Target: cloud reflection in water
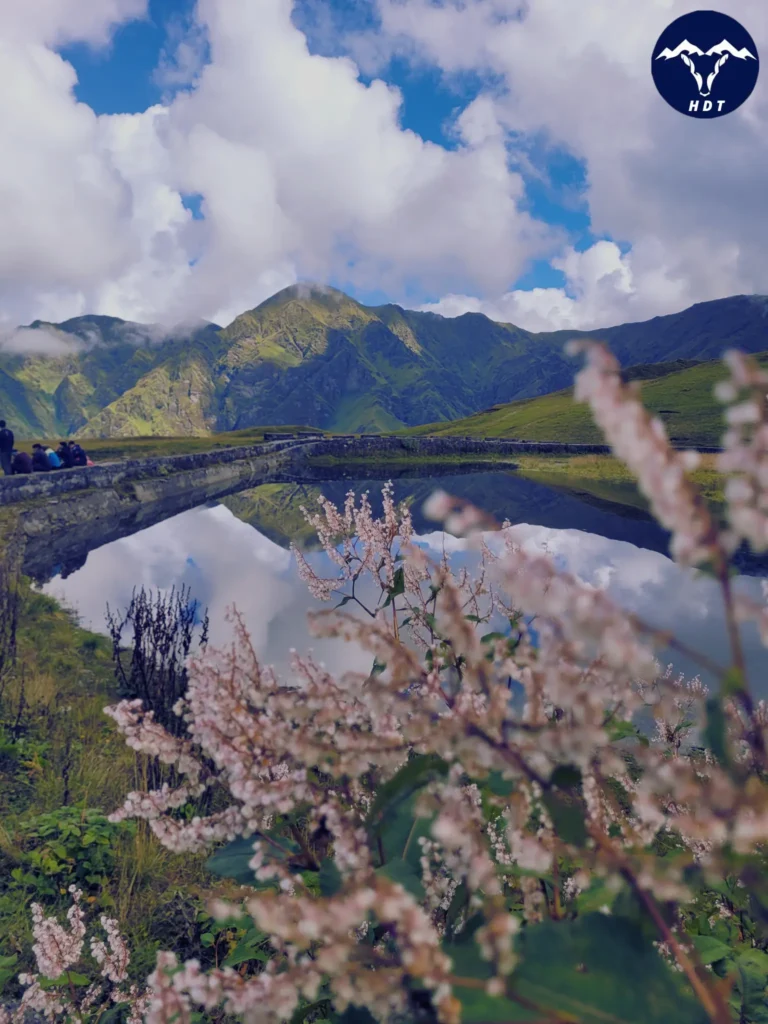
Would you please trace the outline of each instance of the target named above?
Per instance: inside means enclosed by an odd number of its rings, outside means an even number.
[[[330,671],[368,670],[371,658],[357,647],[310,637],[305,613],[326,606],[312,599],[297,574],[291,554],[233,515],[226,507],[197,508],[91,552],[84,567],[65,579],[55,578],[43,590],[77,610],[85,627],[105,630],[105,604],[122,609],[128,604],[134,587],[168,589],[174,585],[187,584],[196,598],[210,609],[212,644],[225,645],[232,636],[225,609],[233,605],[243,614],[259,656],[281,668],[286,665],[290,648],[303,652],[311,649]],[[718,661],[727,661],[727,644],[718,585],[702,575],[686,572],[659,553],[577,530],[558,530],[530,525],[518,525],[512,528],[516,539],[529,551],[549,551],[558,565],[594,585],[606,587],[616,601],[658,627],[673,631],[680,639]],[[471,565],[479,557],[456,539],[435,531],[419,539],[438,555],[444,543],[454,565]],[[754,687],[760,696],[768,696],[763,677],[767,654],[750,626],[743,633]],[[319,574],[332,575],[331,562],[323,552],[307,555]],[[759,600],[760,580],[742,577],[738,585]],[[693,666],[674,655],[675,666],[693,675]]]

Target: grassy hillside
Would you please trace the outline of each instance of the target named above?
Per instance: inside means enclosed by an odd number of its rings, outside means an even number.
[[[287,288],[238,317],[225,329],[206,323],[170,330],[99,316],[84,316],[59,324],[33,323],[62,354],[51,356],[0,353],[0,411],[19,436],[46,435],[101,437],[204,435],[274,423],[311,422],[325,429],[346,432],[378,432],[485,415],[478,411],[555,392],[572,384],[575,363],[564,354],[564,343],[573,337],[593,337],[608,343],[624,367],[669,359],[684,364],[720,356],[725,348],[736,346],[753,353],[765,349],[768,297],[740,296],[699,304],[681,312],[649,321],[584,332],[567,331],[532,333],[472,312],[453,318],[386,305],[370,308],[331,288],[303,284]],[[544,432],[569,425],[557,398],[552,396],[538,428]],[[516,420],[492,432],[517,430]],[[468,430],[486,430],[477,421]]]
[[[94,462],[100,462],[160,456],[166,456],[207,452],[216,449],[260,444],[264,439],[264,433],[274,431],[298,432],[315,429],[307,426],[281,425],[254,428],[203,436],[130,436],[123,438],[84,438],[79,441]],[[31,446],[37,439],[56,448],[60,437],[56,435],[18,440],[17,445],[22,450],[31,451]]]
[[[724,429],[720,406],[713,394],[715,384],[727,375],[721,360],[711,360],[676,370],[674,364],[632,368],[625,376],[640,381],[642,399],[648,409],[662,418],[672,439],[681,444],[718,445]],[[511,438],[536,441],[556,441],[576,443],[601,443],[603,439],[587,406],[573,402],[573,389],[569,388],[539,398],[499,405],[470,417],[446,423],[439,422],[408,430],[409,434],[457,435],[461,436]],[[768,366],[768,351],[757,355],[761,364]],[[660,370],[672,371],[656,377],[648,376]]]

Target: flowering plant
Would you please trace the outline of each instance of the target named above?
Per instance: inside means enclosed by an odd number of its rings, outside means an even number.
[[[62,1017],[69,1021],[99,1020],[104,1024],[108,1018],[124,1009],[126,1024],[141,1024],[148,1004],[148,992],[136,985],[127,983],[130,954],[116,920],[103,915],[100,919],[104,938],[91,937],[89,947],[90,959],[95,962],[97,977],[92,981],[81,973],[86,957],[85,941],[86,925],[81,902],[83,892],[72,885],[68,889],[73,901],[67,913],[67,925],[63,927],[55,917],[46,917],[41,907],[35,903],[31,905],[34,941],[33,950],[38,969],[36,974],[21,974],[18,980],[25,988],[22,998],[12,1012],[0,1006],[0,1024],[23,1024],[29,1013],[40,1014],[50,1020]]]
[[[342,510],[321,499],[320,512],[307,514],[338,572],[326,580],[297,552],[300,570],[317,598],[341,597],[335,608],[312,615],[315,633],[353,641],[371,653],[373,670],[334,678],[312,658],[295,655],[288,680],[261,664],[237,615],[232,648],[192,658],[187,695],[177,708],[188,730],[173,737],[135,700],[107,709],[132,746],[174,766],[183,784],[131,795],[113,818],[144,817],[162,843],[182,853],[220,844],[209,867],[249,887],[242,903],[216,901],[209,910],[221,920],[246,920],[270,955],[204,972],[195,960],[180,965],[171,951],[159,955],[146,1015],[151,1024],[216,1009],[254,1021],[345,1020],[476,1022],[505,1021],[724,1024],[768,1021],[768,885],[764,850],[768,834],[768,707],[752,697],[740,630],[750,620],[768,642],[768,612],[735,589],[729,563],[741,542],[768,548],[768,378],[748,357],[730,354],[731,382],[720,393],[731,425],[718,466],[726,478],[727,526],[715,521],[689,476],[697,455],[675,451],[603,347],[590,344],[576,385],[618,455],[632,468],[681,565],[706,568],[719,579],[731,650],[730,664],[717,665],[620,608],[606,594],[517,547],[503,527],[500,544],[487,537],[491,525],[478,510],[436,494],[429,512],[480,551],[480,573],[451,572],[447,558],[432,563],[415,541],[410,516],[385,487],[382,519],[350,493]],[[663,671],[656,652],[670,645],[697,659],[718,689]],[[179,810],[210,789],[215,812],[189,821]],[[637,726],[648,712],[657,723],[652,735]]]

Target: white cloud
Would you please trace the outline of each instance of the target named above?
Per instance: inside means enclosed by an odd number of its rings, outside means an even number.
[[[134,587],[166,592],[185,583],[202,608],[210,609],[210,644],[221,648],[231,643],[233,633],[227,610],[233,607],[242,615],[259,658],[287,672],[291,647],[303,654],[310,650],[333,672],[369,670],[372,658],[355,645],[311,637],[306,613],[324,607],[314,600],[297,576],[291,555],[221,505],[189,511],[91,552],[84,567],[63,580],[57,577],[42,589],[75,610],[86,627],[105,633],[106,604],[119,612],[128,606]]]
[[[47,327],[37,328],[14,328],[4,330],[0,329],[0,352],[12,355],[25,354],[43,355],[57,357],[65,356],[73,354],[83,347],[79,339],[63,332]]]
[[[116,24],[146,15],[147,0],[38,0],[34,3],[5,3],[0,14],[0,93],[8,99],[0,108],[0,138],[2,142],[0,180],[0,324],[14,325],[35,319],[62,320],[94,309],[92,303],[104,283],[125,272],[141,252],[131,224],[132,190],[116,170],[102,142],[101,122],[88,106],[74,102],[75,71],[52,48],[78,39],[96,47],[106,45]]]
[[[435,308],[447,313],[475,309],[530,327],[587,326],[644,318],[732,292],[768,291],[768,242],[762,227],[768,204],[764,188],[768,143],[765,75],[742,111],[704,124],[681,116],[656,95],[649,72],[649,55],[659,31],[684,9],[683,1],[587,0],[475,0],[469,3],[426,0],[378,0],[383,30],[351,40],[355,56],[381,68],[392,51],[435,63],[449,75],[478,70],[505,84],[479,96],[455,120],[456,150],[441,148],[400,127],[402,95],[380,79],[364,85],[351,58],[314,56],[291,19],[291,0],[200,0],[194,21],[174,22],[157,76],[177,95],[138,115],[98,116],[74,99],[75,71],[50,48],[74,38],[105,46],[116,23],[147,14],[145,0],[45,0],[5,7],[0,15],[0,89],[15,100],[0,111],[0,195],[0,321],[10,325],[95,311],[146,321],[172,322],[198,315],[222,323],[300,277],[343,280],[353,287],[382,289],[396,299],[413,286],[444,297]],[[594,232],[631,243],[628,254],[606,241],[581,254],[568,248],[565,236],[526,214],[524,173],[541,173],[532,155],[542,143],[564,147],[585,163]],[[568,279],[566,289],[509,290],[530,259],[551,257]],[[733,10],[764,48],[767,38],[760,0],[733,0]],[[194,220],[181,200],[185,193],[201,194],[204,220]],[[211,63],[200,66],[207,45]]]
[[[217,646],[229,644],[233,632],[225,610],[234,604],[246,622],[259,657],[286,670],[291,647],[303,654],[312,649],[332,673],[369,670],[372,658],[358,647],[336,640],[311,637],[306,618],[307,612],[328,606],[313,600],[298,576],[291,555],[223,507],[195,509],[92,552],[83,567],[65,580],[55,579],[43,589],[78,610],[85,625],[104,632],[105,604],[121,610],[129,603],[133,586],[164,590],[185,583],[211,615],[211,642]],[[512,527],[513,538],[530,554],[549,554],[557,564],[592,586],[604,587],[616,602],[659,629],[669,630],[692,648],[717,661],[727,662],[729,651],[718,584],[707,576],[687,571],[659,553],[577,530],[555,530],[528,523]],[[439,559],[444,546],[454,570],[466,565],[473,571],[479,557],[465,542],[436,531],[418,538]],[[743,632],[748,664],[757,679],[766,654],[755,631]],[[760,600],[760,580],[744,577],[736,582],[741,592]],[[332,575],[334,568],[323,552],[309,554],[321,574]],[[696,667],[673,656],[676,665],[692,673]],[[488,535],[488,543],[494,547],[499,535]]]
[[[483,100],[485,120],[501,123],[521,141],[540,136],[586,162],[589,210],[594,232],[631,243],[632,251],[624,257],[601,246],[587,257],[571,252],[555,262],[568,276],[571,296],[563,289],[545,289],[533,294],[487,290],[474,296],[445,296],[443,310],[481,309],[530,326],[589,326],[671,312],[694,302],[740,292],[768,291],[768,239],[762,229],[768,210],[764,181],[768,163],[768,89],[763,75],[747,105],[731,115],[704,123],[678,114],[657,95],[649,70],[650,55],[661,30],[690,7],[681,0],[616,0],[608,5],[602,0],[533,0],[525,4],[507,0],[475,0],[470,4],[424,0],[377,0],[383,28],[370,50],[382,62],[393,52],[418,56],[452,74],[474,70],[499,75],[506,88]],[[768,45],[768,29],[761,0],[733,0],[727,12],[748,27],[760,50]],[[612,261],[615,274],[604,273]]]
[[[207,44],[207,36],[203,26],[199,25],[191,16],[182,17],[178,15],[170,20],[166,27],[167,41],[161,53],[158,65],[153,75],[154,81],[168,92],[170,98],[176,90],[193,86],[198,80],[206,60]]]
[[[0,182],[12,200],[0,209],[0,273],[7,284],[0,296],[1,318],[11,322],[59,313],[103,312],[137,319],[166,320],[194,314],[223,322],[300,276],[325,280],[337,273],[359,287],[379,287],[396,294],[407,279],[439,292],[461,284],[501,290],[523,270],[529,257],[552,251],[558,236],[521,210],[523,179],[508,169],[502,135],[464,117],[465,144],[456,151],[447,150],[400,128],[400,93],[380,80],[364,85],[352,60],[311,55],[301,32],[292,24],[290,0],[265,0],[262,4],[200,0],[197,21],[181,41],[173,69],[166,54],[160,74],[191,74],[197,83],[165,105],[140,114],[98,117],[73,99],[74,70],[41,42],[59,36],[29,17],[25,23],[27,45],[14,47],[4,71],[26,104],[3,110],[5,147]],[[80,18],[80,31],[95,41],[105,34],[110,19],[137,13],[141,5],[115,2],[101,22]],[[205,221],[194,221],[182,203],[183,193],[201,193]],[[199,70],[192,58],[204,32],[210,46],[211,63]]]
[[[0,35],[17,43],[37,43],[52,46],[59,46],[76,41],[86,42],[95,47],[102,47],[108,44],[114,28],[123,22],[146,17],[148,8],[148,0],[35,0],[34,3],[4,3],[0,20]]]
[[[690,305],[702,297],[684,280],[677,277],[664,261],[662,247],[654,241],[641,242],[624,256],[616,243],[602,239],[582,252],[569,247],[563,256],[552,260],[553,267],[563,273],[566,279],[566,287],[514,289],[498,297],[484,300],[473,296],[449,293],[436,303],[426,304],[421,308],[446,316],[456,316],[466,312],[481,312],[498,321],[508,322],[532,331],[567,329],[587,329],[646,319],[658,313],[672,312]],[[724,295],[739,290],[735,277],[731,288],[725,288]]]

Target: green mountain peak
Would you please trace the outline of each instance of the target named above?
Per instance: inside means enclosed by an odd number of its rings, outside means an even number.
[[[757,353],[764,350],[768,299],[762,296],[738,296],[701,303],[680,312],[645,321],[588,331],[530,332],[474,312],[451,318],[394,305],[365,306],[336,288],[300,281],[240,315],[227,328],[192,319],[170,328],[101,316],[76,317],[61,324],[32,323],[82,340],[63,355],[0,353],[0,415],[13,424],[17,437],[167,435],[243,429],[254,426],[303,423],[344,432],[391,430],[431,423],[453,421],[508,402],[533,399],[571,386],[576,364],[564,354],[564,344],[575,336],[604,340],[625,368],[642,364],[719,358],[728,347]],[[551,404],[541,406],[544,434],[558,428]],[[465,430],[499,429],[483,420]],[[518,427],[516,410],[509,421]]]
[[[335,288],[315,282],[299,282],[282,289],[258,305],[257,310],[277,307],[298,301],[312,306],[317,305],[329,308],[335,308],[349,304],[359,305],[352,298],[345,293]]]

